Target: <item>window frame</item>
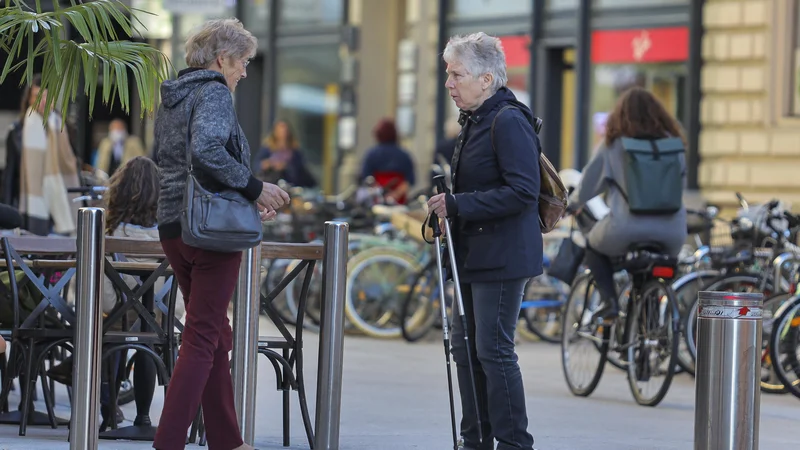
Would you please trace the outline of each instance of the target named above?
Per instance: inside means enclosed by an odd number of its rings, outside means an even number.
[[[772,74],[772,85],[778,88],[771,90],[770,98],[772,117],[772,123],[780,127],[797,127],[800,123],[800,111],[796,115],[792,110],[796,92],[800,87],[796,84],[798,75],[795,70],[800,71],[800,67],[795,68],[795,47],[800,31],[800,20],[798,16],[800,12],[800,0],[776,0],[772,5],[772,23],[774,24],[770,38],[771,44],[767,50]]]

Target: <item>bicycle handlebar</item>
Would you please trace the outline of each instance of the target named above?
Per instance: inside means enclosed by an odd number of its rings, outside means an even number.
[[[67,193],[81,193],[85,194],[100,193],[106,192],[109,188],[106,186],[82,186],[78,187],[73,187],[67,188]]]

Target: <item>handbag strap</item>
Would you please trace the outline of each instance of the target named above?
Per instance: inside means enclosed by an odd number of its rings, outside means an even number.
[[[213,82],[208,82],[196,89],[196,93],[193,99],[188,118],[187,123],[186,155],[186,159],[188,167],[188,171],[190,175],[193,175],[193,169],[191,145],[191,136],[192,122],[196,105],[201,95],[208,85]]]
[[[191,136],[192,122],[195,108],[200,97],[207,86],[218,81],[209,81],[196,89],[197,92],[192,101],[192,104],[187,122],[186,154],[186,158],[188,167],[189,174],[193,175],[193,170],[191,146]],[[238,119],[235,108],[233,108],[234,118],[234,126],[236,130],[237,139],[240,144],[242,140],[238,123]],[[244,163],[241,153],[243,152],[239,147],[239,155],[238,159],[234,154],[231,155],[241,163]],[[226,151],[228,150],[226,146]]]

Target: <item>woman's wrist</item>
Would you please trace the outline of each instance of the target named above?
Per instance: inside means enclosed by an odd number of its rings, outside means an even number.
[[[246,187],[242,191],[243,195],[250,201],[256,201],[260,197],[263,187],[263,182],[251,174]]]

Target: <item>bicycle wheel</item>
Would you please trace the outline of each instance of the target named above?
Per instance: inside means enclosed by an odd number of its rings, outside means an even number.
[[[711,281],[708,286],[704,288],[705,291],[748,292],[759,292],[763,278],[763,274],[753,273],[736,274],[724,275],[715,281]],[[696,362],[696,341],[697,313],[698,303],[696,298],[687,316],[685,332],[685,340],[692,359]]]
[[[575,279],[563,312],[562,337],[561,341],[562,367],[567,384],[571,392],[577,396],[589,396],[596,388],[602,376],[608,352],[608,340],[610,329],[594,323],[591,319],[600,302],[600,297],[590,275],[584,274]]]
[[[774,394],[783,394],[787,392],[787,388],[777,375],[770,352],[772,330],[773,330],[777,318],[777,314],[783,304],[793,296],[787,293],[774,295],[763,302],[762,325],[762,342],[760,384],[762,392]]]
[[[347,317],[354,326],[370,337],[389,338],[396,338],[402,335],[400,324],[400,309],[404,300],[410,289],[410,283],[421,268],[415,256],[390,248],[375,247],[361,252],[350,260],[347,281],[345,312]]]
[[[670,386],[677,363],[679,324],[679,314],[674,294],[668,285],[658,280],[652,280],[647,282],[635,298],[632,313],[626,320],[628,375],[629,387],[634,398],[639,405],[648,406],[656,406],[665,396]],[[656,379],[661,379],[660,384]]]
[[[776,377],[790,393],[800,399],[800,296],[795,296],[785,302],[779,310],[776,318],[773,323],[770,339],[770,356]]]
[[[543,341],[551,343],[559,343],[561,336],[561,313],[570,289],[566,284],[554,278],[550,277],[545,273],[530,280],[525,287],[521,314],[525,320],[527,329]]]
[[[434,260],[421,271],[410,285],[410,289],[403,302],[400,315],[401,319],[400,323],[402,335],[407,342],[415,342],[426,336],[437,320],[440,301],[437,268]]]
[[[677,304],[680,316],[680,333],[679,338],[678,361],[679,366],[684,370],[694,376],[695,372],[695,361],[693,356],[688,347],[686,336],[686,330],[688,326],[690,312],[698,297],[698,293],[703,290],[704,286],[719,278],[719,272],[715,271],[701,271],[687,274],[672,283],[672,289],[675,294]]]
[[[609,350],[607,354],[607,361],[614,367],[624,372],[627,372],[627,360],[622,353],[625,348],[623,341],[627,314],[631,291],[631,283],[627,282],[621,289],[618,289],[621,293],[618,298],[619,308],[620,309],[619,316],[610,327],[609,332]]]

